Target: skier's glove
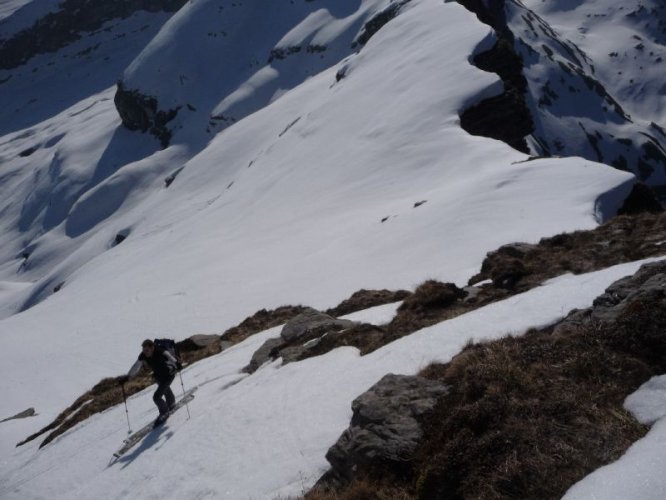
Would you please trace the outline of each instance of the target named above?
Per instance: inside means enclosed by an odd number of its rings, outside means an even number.
[[[177,362],[176,365],[176,369],[179,373],[181,371],[183,367],[181,362]]]

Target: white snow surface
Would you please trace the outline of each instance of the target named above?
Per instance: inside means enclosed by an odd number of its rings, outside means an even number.
[[[38,451],[34,443],[10,452],[8,439],[17,437],[24,423],[2,428],[2,451],[0,496],[4,499],[69,498],[272,498],[297,494],[310,487],[327,467],[324,454],[348,425],[351,414],[351,401],[387,373],[412,374],[433,362],[447,362],[471,340],[494,339],[511,334],[519,335],[531,327],[545,326],[559,320],[569,309],[586,307],[612,282],[635,271],[642,262],[635,262],[580,276],[566,275],[550,281],[543,286],[414,333],[361,358],[356,348],[339,348],[322,356],[282,366],[279,360],[250,375],[238,373],[264,341],[279,334],[280,326],[256,335],[218,355],[202,361],[182,371],[186,387],[199,386],[196,397],[190,404],[191,420],[184,408],[117,462],[110,462],[111,455],[120,445],[128,429],[122,405],[92,417]],[[132,425],[136,429],[155,417],[150,388],[128,400]],[[369,319],[377,315],[377,309],[366,314]]]

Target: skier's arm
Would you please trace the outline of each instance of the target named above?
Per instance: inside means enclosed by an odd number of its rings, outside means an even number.
[[[128,379],[134,377],[138,375],[143,365],[143,363],[141,360],[137,360],[130,369],[127,375]]]
[[[167,360],[167,365],[171,367],[172,367],[173,370],[179,371],[182,369],[182,365],[180,361],[171,354],[171,352],[165,350],[164,352],[163,350],[164,355]]]
[[[178,361],[177,360],[169,351],[165,350],[164,349],[163,353],[169,364],[170,363],[174,365],[175,366],[176,365]]]

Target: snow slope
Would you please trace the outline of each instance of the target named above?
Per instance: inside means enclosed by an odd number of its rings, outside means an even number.
[[[186,371],[187,385],[200,384],[189,423],[182,410],[163,432],[154,435],[127,460],[106,469],[106,460],[124,435],[123,408],[114,408],[80,425],[39,453],[34,446],[13,450],[14,443],[51,421],[63,408],[102,377],[124,373],[135,358],[140,341],[147,337],[184,338],[196,333],[219,333],[261,308],[301,303],[321,308],[333,306],[360,288],[412,288],[428,277],[461,284],[476,273],[486,252],[511,241],[532,241],[566,230],[592,228],[615,212],[633,184],[633,176],[578,157],[531,160],[500,142],[468,135],[459,128],[459,113],[470,104],[503,91],[498,78],[471,65],[472,56],[494,44],[492,31],[458,4],[433,0],[412,0],[363,47],[350,48],[366,21],[389,4],[386,0],[291,2],[280,10],[263,2],[192,1],[166,24],[167,14],[134,13],[49,55],[37,56],[15,70],[0,72],[0,273],[0,395],[4,418],[34,405],[39,416],[0,424],[0,494],[3,498],[78,497],[262,497],[297,492],[311,483],[324,466],[323,454],[348,422],[350,401],[390,369],[412,373],[431,360],[449,360],[469,338],[493,337],[551,322],[573,307],[585,307],[608,283],[636,268],[634,264],[587,276],[565,279],[402,340],[361,359],[353,348],[281,368],[275,363],[244,379],[238,372],[258,344],[279,331],[265,332]],[[180,106],[172,145],[162,151],[154,137],[122,129],[112,99],[118,77],[168,106]],[[154,411],[148,392],[130,400],[134,427],[150,419]],[[233,12],[218,25],[209,9]],[[197,481],[179,480],[176,491],[165,477],[185,478],[197,474]],[[228,47],[221,31],[234,38]],[[368,314],[390,314],[389,307]],[[224,59],[211,65],[212,53]]]
[[[182,372],[187,387],[200,386],[190,406],[191,420],[183,409],[115,464],[109,461],[128,429],[122,405],[91,418],[38,452],[35,443],[12,452],[11,458],[0,465],[0,496],[7,499],[60,498],[273,498],[300,493],[312,485],[327,466],[323,455],[347,425],[351,416],[351,401],[388,372],[412,374],[434,361],[447,362],[471,340],[497,338],[553,323],[571,309],[587,307],[612,282],[635,271],[642,262],[635,262],[584,275],[559,277],[538,288],[422,330],[360,358],[356,348],[339,348],[326,355],[282,366],[279,361],[264,366],[252,375],[238,373],[265,339],[279,335],[279,326],[254,336],[215,357],[200,362]],[[134,429],[151,420],[155,412],[150,389],[130,398],[128,404]],[[354,318],[383,323],[395,309],[394,304],[355,314]],[[13,436],[11,430],[3,428],[3,440]]]
[[[489,42],[487,29],[460,5],[426,1],[412,2],[404,12],[376,34],[359,54],[347,61],[347,77],[336,83],[337,67],[323,72],[220,134],[189,162],[182,146],[175,146],[120,168],[76,199],[64,220],[31,243],[29,259],[11,258],[3,267],[5,319],[0,324],[0,344],[8,358],[6,384],[11,388],[32,376],[32,366],[49,363],[31,391],[10,390],[3,396],[10,411],[36,405],[46,415],[54,415],[70,400],[104,376],[123,372],[140,339],[157,335],[183,338],[194,333],[222,331],[258,310],[288,303],[330,307],[360,288],[411,288],[429,277],[461,283],[476,273],[486,252],[510,241],[531,241],[569,229],[590,228],[616,210],[632,184],[631,175],[577,158],[530,161],[501,143],[468,135],[458,127],[458,112],[470,101],[498,90],[495,77],[481,72],[468,63],[470,53]],[[185,167],[168,190],[162,187],[166,169]],[[121,245],[112,246],[119,231],[129,236]],[[99,344],[106,346],[104,360],[98,357]],[[71,345],[86,347],[72,357]]]

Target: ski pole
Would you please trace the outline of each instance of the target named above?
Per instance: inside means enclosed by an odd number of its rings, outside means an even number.
[[[132,433],[130,423],[128,410],[125,391],[124,384],[121,384],[122,393],[125,406],[126,413],[128,426],[128,433]]]
[[[183,393],[183,397],[185,397],[185,390],[183,382],[182,375],[180,371],[178,371],[179,376]],[[186,399],[185,402],[188,415],[188,419],[189,421],[190,417],[189,405]]]

